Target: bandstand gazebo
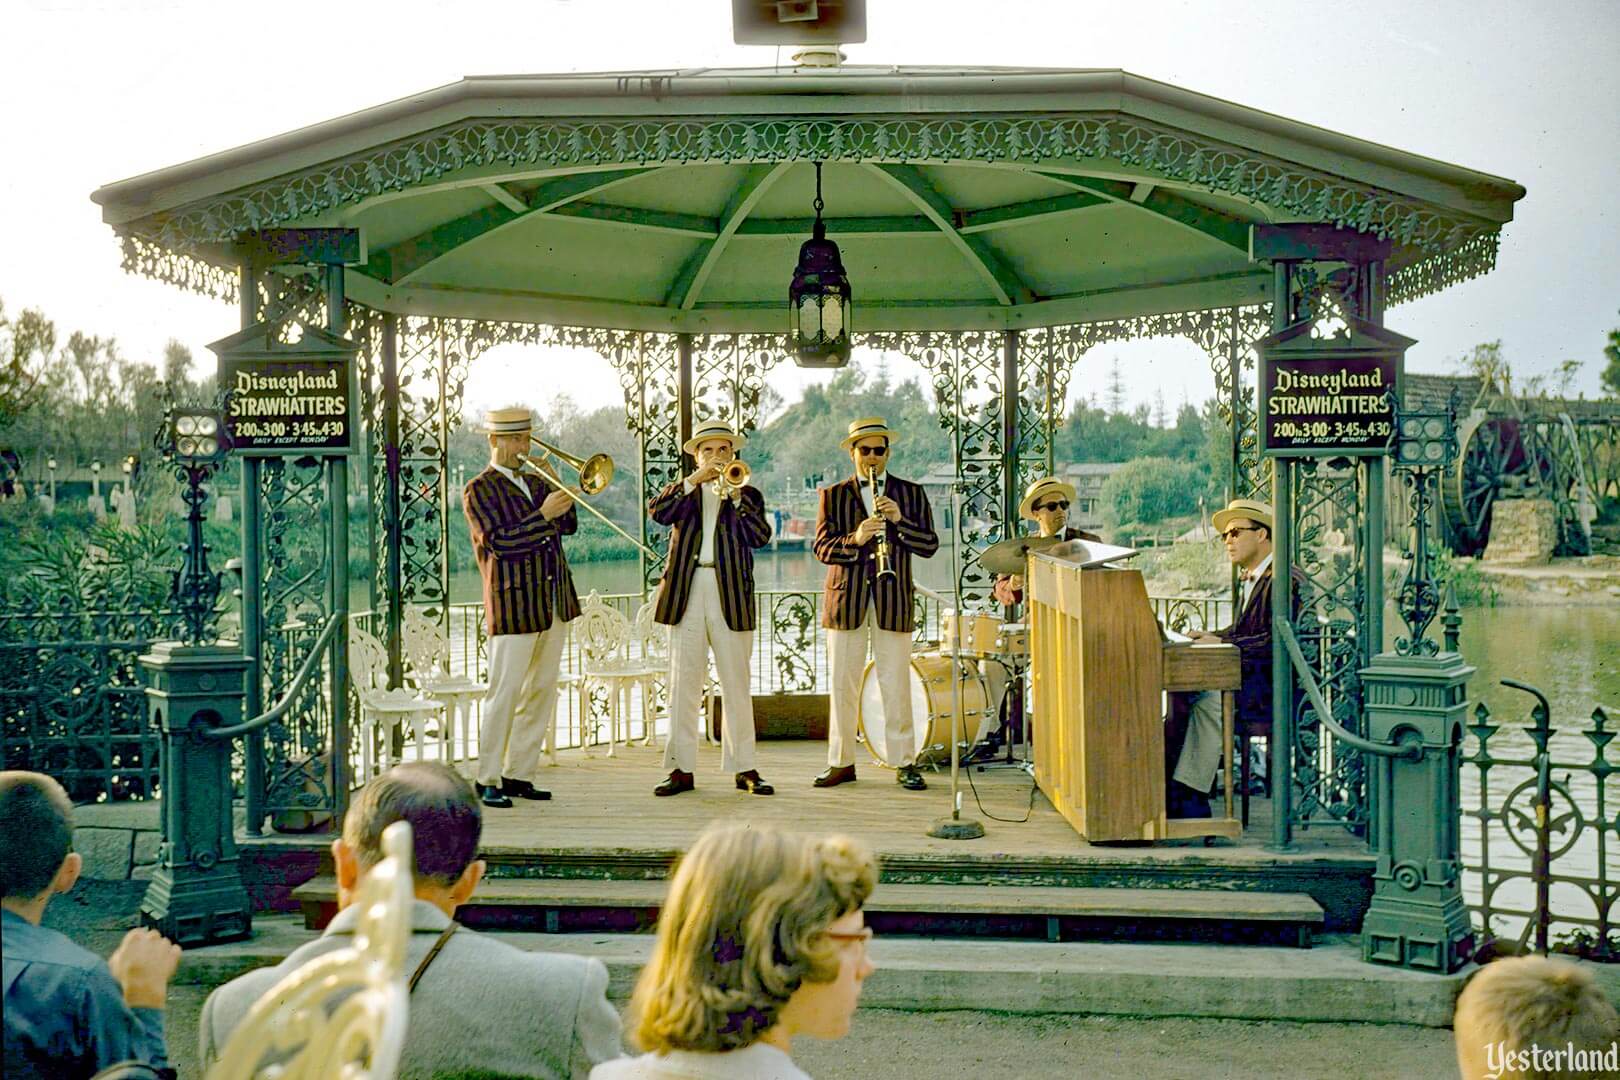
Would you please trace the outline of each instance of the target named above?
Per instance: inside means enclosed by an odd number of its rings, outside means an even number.
[[[787,353],[787,290],[799,245],[809,236],[819,163],[828,236],[839,244],[853,286],[856,347],[899,352],[924,368],[953,440],[964,501],[987,526],[965,533],[959,596],[970,603],[987,591],[977,552],[1016,529],[1016,494],[1030,477],[1049,471],[1066,389],[1086,351],[1101,342],[1181,335],[1207,352],[1231,435],[1229,491],[1275,498],[1281,547],[1312,581],[1314,623],[1302,631],[1331,723],[1285,707],[1294,798],[1280,800],[1269,838],[1281,849],[1324,823],[1370,841],[1377,820],[1356,739],[1368,734],[1358,674],[1383,648],[1381,548],[1384,459],[1292,459],[1270,470],[1257,440],[1253,343],[1298,322],[1350,318],[1380,326],[1385,309],[1488,272],[1522,187],[1509,181],[1117,71],[843,66],[829,69],[714,69],[474,78],[106,187],[93,194],[121,239],[129,271],[240,304],[241,326],[315,324],[357,343],[375,570],[373,613],[397,663],[405,607],[446,608],[446,436],[459,422],[466,369],[486,348],[509,341],[587,347],[613,366],[624,389],[627,427],[640,439],[644,495],[680,473],[679,448],[697,417],[755,426],[760,390]],[[318,456],[246,460],[243,498],[246,715],[282,699],[317,635],[280,633],[292,611],[344,618],[346,524],[321,508],[346,497],[343,469]],[[311,684],[277,737],[247,736],[247,834],[285,808],[341,810],[347,785],[343,756],[322,753],[347,741],[345,665],[338,642],[325,665],[326,695]],[[296,518],[325,520],[327,556],[289,551],[281,536]],[[1348,539],[1331,551],[1320,523],[1327,510]],[[643,540],[661,551],[659,529],[643,519]]]

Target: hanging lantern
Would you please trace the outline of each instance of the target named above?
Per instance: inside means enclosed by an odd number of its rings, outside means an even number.
[[[815,218],[812,238],[802,244],[789,292],[789,333],[797,364],[803,367],[830,368],[846,366],[850,356],[851,290],[837,245],[826,238],[822,212],[824,205],[821,193],[821,162],[816,162]]]

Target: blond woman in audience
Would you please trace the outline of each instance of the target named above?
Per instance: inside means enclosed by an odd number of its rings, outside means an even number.
[[[677,867],[662,914],[653,955],[641,975],[627,1012],[627,1033],[644,1056],[597,1065],[591,1080],[722,1078],[734,1080],[809,1080],[790,1058],[795,1036],[838,1039],[848,1032],[864,981],[874,970],[866,949],[871,935],[861,910],[877,880],[873,857],[848,837],[809,838],[758,827],[735,826],[712,829],[700,838]]]
[[[1503,959],[1488,964],[1472,978],[1459,997],[1454,1019],[1457,1056],[1463,1080],[1496,1080],[1501,1077],[1528,1078],[1594,1078],[1620,1075],[1620,1021],[1590,972],[1568,961],[1534,956]]]

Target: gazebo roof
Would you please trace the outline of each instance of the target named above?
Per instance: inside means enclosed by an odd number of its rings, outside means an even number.
[[[1019,328],[1259,303],[1268,297],[1269,270],[1249,259],[1250,224],[1323,220],[1392,240],[1390,299],[1398,302],[1490,270],[1500,229],[1525,189],[1508,181],[1114,70],[846,67],[832,69],[720,69],[478,77],[104,187],[92,195],[123,240],[131,268],[183,285],[228,294],[233,238],[250,229],[296,226],[358,227],[367,259],[348,274],[348,295],[379,310],[623,329],[706,332],[781,331],[796,248],[810,233],[815,161],[823,161],[828,234],[840,244],[854,289],[857,330]]]

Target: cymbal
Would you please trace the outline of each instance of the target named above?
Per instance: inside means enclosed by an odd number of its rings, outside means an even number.
[[[1060,536],[1042,537],[1034,536],[1010,538],[991,545],[981,554],[980,563],[987,571],[1000,574],[1021,574],[1025,572],[1026,555],[1031,550],[1039,551],[1063,542]]]

